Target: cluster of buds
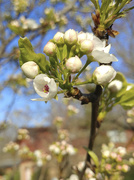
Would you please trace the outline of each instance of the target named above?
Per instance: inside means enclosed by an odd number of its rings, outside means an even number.
[[[13,154],[17,152],[18,152],[19,148],[20,148],[18,144],[14,142],[10,141],[12,142],[10,142],[3,148],[3,152],[8,153],[6,152]]]
[[[117,149],[113,143],[109,143],[108,147],[107,145],[102,145],[102,162],[101,167],[102,171],[109,173],[107,174],[112,174],[114,172],[121,172],[119,171],[125,172],[129,171],[130,167],[127,165],[130,163],[126,161],[128,160],[124,159],[124,157],[125,156],[127,152],[126,153],[126,148],[124,147],[117,147]]]
[[[104,85],[112,81],[116,74],[116,72],[110,65],[106,65],[109,63],[117,60],[115,56],[109,53],[111,46],[110,44],[106,47],[106,42],[101,40],[95,36],[91,33],[87,33],[81,32],[79,33],[72,29],[68,29],[65,33],[57,32],[51,42],[48,42],[44,48],[44,53],[45,53],[49,56],[55,57],[54,56],[56,55],[57,51],[57,46],[59,46],[65,44],[70,47],[72,55],[70,58],[66,59],[65,64],[67,69],[72,73],[78,73],[82,67],[82,63],[80,59],[83,55],[87,55],[87,57],[93,59],[90,61],[98,61],[96,62],[107,64],[96,68],[96,69],[93,75],[93,79],[96,84]]]
[[[33,152],[26,146],[24,146],[20,148],[18,152],[19,157],[24,160],[31,159],[33,159]]]
[[[79,109],[72,105],[68,105],[67,108],[69,117],[70,116],[71,116],[75,114],[79,113]]]
[[[128,124],[129,123],[133,123],[134,121],[134,108],[133,108],[129,110],[128,109],[127,114],[128,118],[127,119]]]
[[[57,116],[54,120],[54,124],[56,125],[57,129],[60,129],[62,127],[63,121],[63,117],[59,116]]]
[[[26,0],[13,0],[14,10],[18,13],[24,12],[27,8],[29,5],[29,0],[25,1]]]
[[[68,141],[69,139],[69,132],[65,129],[59,129],[58,132],[58,139],[62,141],[63,140]]]
[[[23,16],[21,16],[19,20],[12,20],[10,23],[10,25],[14,27],[21,28],[25,31],[30,30],[34,30],[38,28],[39,26],[34,19],[28,19],[30,18],[27,19]]]
[[[44,13],[46,17],[44,18],[46,19],[41,18],[40,21],[40,22],[42,25],[42,26],[47,24],[49,27],[49,28],[54,29],[55,29],[56,25],[55,27],[55,24],[58,23],[60,27],[65,25],[69,22],[68,21],[65,15],[60,16],[60,14],[56,12],[55,12],[54,8],[45,8]]]
[[[57,159],[62,160],[64,156],[69,155],[75,155],[76,153],[76,149],[70,144],[63,140],[64,141],[60,141],[56,142],[49,146],[49,150],[51,151],[53,155],[57,157]]]
[[[21,68],[25,75],[29,78],[34,79],[33,84],[35,90],[38,95],[43,98],[34,99],[32,100],[43,101],[47,101],[51,99],[56,97],[58,89],[56,84],[58,84],[60,88],[66,91],[67,90],[72,88],[79,76],[92,61],[96,61],[100,63],[106,64],[100,66],[95,69],[91,78],[90,79],[90,83],[93,83],[105,86],[113,80],[117,72],[108,64],[117,60],[115,56],[109,53],[111,45],[106,46],[106,40],[101,40],[95,36],[91,33],[87,33],[81,32],[79,33],[72,29],[68,29],[65,33],[57,32],[54,36],[44,47],[43,51],[48,57],[50,62],[46,61],[46,67],[40,67],[45,66],[38,62],[30,61],[24,63]],[[83,67],[81,59],[80,59],[83,55],[87,55],[87,62]],[[71,82],[71,74],[76,74],[74,73],[79,73],[74,77]],[[23,41],[27,41],[24,37]],[[40,56],[39,54],[39,58],[41,58]],[[31,53],[30,56],[31,58]]]
[[[41,167],[42,166],[47,162],[51,160],[51,156],[48,154],[44,153],[40,150],[35,150],[33,153],[33,157],[38,167]]]
[[[26,140],[30,138],[29,133],[27,129],[19,129],[18,131],[18,135],[17,139],[20,140]]]
[[[25,30],[34,30],[38,28],[39,26],[34,19],[27,19],[23,16],[20,17],[21,27]]]

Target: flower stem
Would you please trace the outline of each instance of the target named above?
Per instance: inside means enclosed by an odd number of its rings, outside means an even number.
[[[89,58],[86,63],[76,76],[73,80],[74,83],[75,81],[79,76],[85,69],[91,62],[90,60],[89,62]]]
[[[73,87],[75,84],[75,86],[87,84],[92,83],[92,78],[91,78],[87,81],[75,83],[74,82]]]

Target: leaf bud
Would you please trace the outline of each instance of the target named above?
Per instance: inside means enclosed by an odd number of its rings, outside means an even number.
[[[97,67],[93,73],[93,79],[95,84],[103,85],[103,86],[107,84],[113,80],[116,75],[116,72],[112,66],[108,65],[100,65],[102,66]]]
[[[69,58],[66,62],[66,68],[70,71],[72,72],[70,73],[75,73],[79,72],[79,71],[82,67],[82,63],[78,56],[73,57]]]
[[[77,41],[77,37],[78,39],[76,31],[72,29],[70,29],[66,31],[64,37],[66,43],[70,45],[74,45]]]
[[[51,56],[55,56],[57,51],[57,49],[56,45],[52,42],[49,41],[44,47],[43,51],[46,55]]]
[[[21,66],[21,69],[27,78],[34,79],[39,73],[39,66],[33,61],[29,61],[25,63]]]

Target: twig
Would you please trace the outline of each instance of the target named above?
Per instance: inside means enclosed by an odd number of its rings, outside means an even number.
[[[94,93],[95,98],[96,97],[94,100],[93,102],[92,100],[92,107],[91,122],[91,128],[89,140],[88,149],[91,150],[93,149],[93,147],[95,140],[96,135],[97,123],[97,118],[98,114],[99,104],[100,97],[102,93],[102,88],[99,84],[98,86],[97,84],[96,89]],[[82,180],[84,175],[84,173],[86,169],[86,168],[88,165],[92,167],[91,161],[91,157],[88,153],[87,151],[87,153],[86,162],[84,167],[81,173],[79,178],[81,179],[79,180]]]

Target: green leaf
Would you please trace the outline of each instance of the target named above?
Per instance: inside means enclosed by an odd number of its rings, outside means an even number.
[[[91,0],[91,1],[94,5],[97,10],[97,5],[96,0]]]
[[[63,59],[67,58],[67,47],[66,43],[63,47],[62,58]]]
[[[17,27],[10,24],[9,23],[8,28],[16,34],[22,36],[24,36],[25,32],[23,28],[21,27]]]
[[[62,59],[62,54],[59,48],[57,48],[57,59],[61,61]]]
[[[99,160],[96,154],[92,151],[88,150],[88,154],[90,155],[96,166],[97,168],[99,165]]]
[[[47,62],[45,55],[44,55],[40,53],[36,54],[33,49],[31,42],[29,41],[27,37],[23,37],[25,38],[20,38],[18,42],[20,51],[20,55],[19,59],[20,65],[21,67],[25,62],[32,61],[33,61],[38,64],[38,65],[43,73],[48,73],[49,75],[49,71],[50,65],[48,61]]]
[[[105,13],[106,12],[108,7],[109,7],[109,5],[111,2],[111,0],[103,0],[102,3],[101,8],[101,12]]]
[[[134,107],[134,84],[133,86],[130,90],[126,90],[126,91],[123,95],[123,97],[122,95],[118,103],[119,104],[125,109],[129,109],[133,107]]]

